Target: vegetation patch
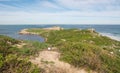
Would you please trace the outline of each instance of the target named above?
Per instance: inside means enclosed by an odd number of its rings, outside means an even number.
[[[39,48],[37,47],[43,48],[44,47],[43,43],[41,44],[40,42],[40,44],[37,42],[30,43],[32,44],[31,48],[32,46],[32,51],[29,50],[31,49],[26,49],[24,48],[29,48],[31,47],[18,48],[12,45],[15,45],[21,43],[21,42],[12,38],[5,36],[0,35],[0,72],[3,73],[43,73],[44,71],[43,69],[39,68],[31,63],[27,57],[25,57],[23,56],[33,55],[36,50],[35,47],[38,49]],[[38,47],[37,46],[35,45],[38,45]],[[42,45],[41,47],[39,46]]]
[[[50,44],[51,46],[59,48],[59,52],[61,53],[61,56],[60,60],[67,62],[72,65],[76,67],[81,67],[94,70],[98,72],[99,73],[120,73],[120,65],[119,67],[120,61],[120,51],[119,53],[120,47],[120,42],[118,41],[113,40],[105,36],[100,35],[100,34],[93,30],[88,29],[90,30],[84,29],[86,30],[72,29],[67,29],[61,30],[47,31],[47,30],[45,31],[41,29],[39,30],[41,31],[37,30],[35,32],[35,29],[29,29],[30,32],[41,33],[38,35],[40,35],[47,39],[46,43]]]

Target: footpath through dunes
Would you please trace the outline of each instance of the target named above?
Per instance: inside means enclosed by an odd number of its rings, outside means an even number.
[[[59,60],[60,55],[61,54],[56,51],[51,51],[45,50],[40,52],[39,51],[39,56],[32,59],[30,61],[35,64],[44,69],[46,71],[43,73],[89,73],[83,69],[79,69],[74,67],[67,63],[63,62]],[[92,71],[91,73],[93,73]]]

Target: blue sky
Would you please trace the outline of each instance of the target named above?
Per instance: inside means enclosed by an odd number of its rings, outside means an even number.
[[[0,24],[120,24],[120,0],[0,0]]]

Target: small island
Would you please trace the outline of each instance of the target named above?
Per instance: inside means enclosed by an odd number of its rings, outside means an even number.
[[[34,35],[35,34],[35,35],[39,35],[37,34],[37,30],[39,32],[40,30],[43,30],[43,31],[51,31],[51,30],[63,30],[64,29],[58,26],[48,27],[48,28],[32,28],[32,30],[34,30],[34,32],[30,32],[31,31],[31,29],[24,29],[20,31],[19,34],[33,34]],[[35,32],[36,31],[36,32]]]

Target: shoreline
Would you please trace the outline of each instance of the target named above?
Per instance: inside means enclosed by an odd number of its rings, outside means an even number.
[[[17,32],[22,35],[39,35],[36,33],[26,31],[29,29],[25,28],[27,29],[22,29],[21,31]]]
[[[27,32],[28,28],[24,29],[23,29],[17,33],[25,35],[23,34],[27,35],[25,34],[30,35],[39,35],[39,34],[32,32],[28,32],[28,30]],[[60,31],[58,30],[62,30],[64,29],[58,26],[52,26],[54,27],[42,28],[40,29],[45,30],[49,30],[47,31],[55,30]],[[34,28],[37,29],[39,28]]]
[[[42,37],[42,36],[39,35],[41,34],[33,32],[28,32],[27,30],[29,29],[27,28],[20,30],[18,33],[22,35],[38,35],[36,36]],[[42,28],[41,27],[42,30],[53,31],[58,31],[63,30],[65,29],[58,26],[52,26],[54,27]],[[43,37],[44,38],[45,43],[47,40],[47,38]],[[34,28],[37,29],[39,28]]]
[[[103,36],[109,37],[111,39],[118,41],[120,41],[120,37],[118,37],[110,33],[103,33],[99,32],[99,34],[101,34]]]
[[[104,33],[98,32],[101,36],[105,36],[113,40],[120,41],[120,38],[116,36],[112,35],[114,34],[108,33]],[[22,29],[21,31],[17,32],[22,35],[36,35],[41,36],[37,33],[31,32],[26,31],[29,29],[27,27],[26,29]],[[40,29],[44,30],[59,30],[57,31],[61,30],[65,29],[58,26],[53,26],[55,27],[43,28]]]

